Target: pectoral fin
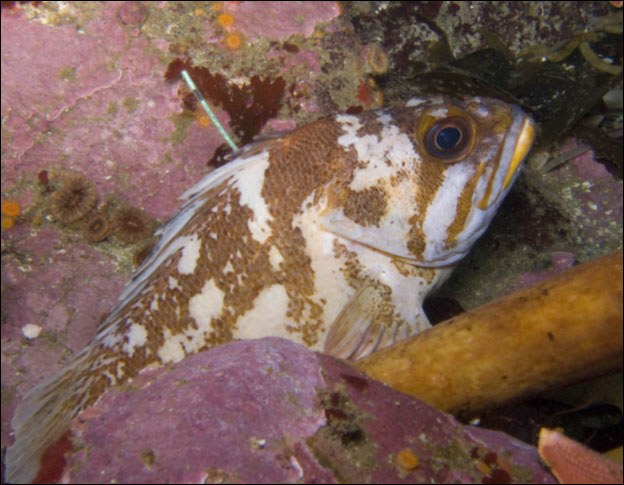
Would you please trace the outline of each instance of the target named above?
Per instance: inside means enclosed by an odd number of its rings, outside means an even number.
[[[342,310],[330,328],[325,341],[324,352],[340,358],[356,360],[369,354],[378,348],[382,348],[394,342],[397,332],[397,321],[394,317],[394,306],[392,301],[390,288],[378,282],[370,280],[364,283],[355,294],[353,298]]]

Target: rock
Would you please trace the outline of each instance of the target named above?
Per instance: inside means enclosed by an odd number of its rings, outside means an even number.
[[[185,359],[175,365],[143,372],[128,387],[111,389],[91,408],[81,413],[72,423],[74,450],[68,456],[63,478],[66,483],[116,482],[129,483],[204,483],[208,481],[249,482],[355,482],[382,483],[507,481],[514,482],[555,483],[554,478],[541,468],[535,448],[500,433],[462,425],[451,416],[369,378],[341,361],[313,352],[284,339],[267,338],[231,343]]]

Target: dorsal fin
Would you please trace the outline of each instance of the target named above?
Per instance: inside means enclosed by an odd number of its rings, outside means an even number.
[[[134,273],[119,298],[118,303],[111,312],[107,320],[112,320],[125,301],[133,297],[143,288],[143,284],[153,272],[167,257],[178,249],[174,243],[175,240],[194,214],[197,208],[205,204],[207,198],[212,191],[244,169],[255,163],[261,163],[261,159],[252,156],[267,148],[265,141],[261,146],[255,145],[258,151],[250,152],[246,147],[238,151],[241,157],[207,174],[198,182],[179,197],[185,201],[178,212],[161,228],[155,234],[161,237],[149,256]],[[105,326],[105,320],[100,326]]]

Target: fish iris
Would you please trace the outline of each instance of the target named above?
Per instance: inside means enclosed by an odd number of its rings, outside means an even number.
[[[429,154],[437,158],[454,160],[463,156],[470,147],[471,143],[472,131],[468,121],[460,117],[451,117],[436,122],[428,131],[425,137],[425,147]]]

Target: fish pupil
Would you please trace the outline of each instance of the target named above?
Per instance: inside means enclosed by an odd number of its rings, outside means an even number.
[[[439,131],[435,139],[436,145],[440,150],[448,150],[454,148],[459,142],[462,136],[460,130],[454,127],[447,127]]]

